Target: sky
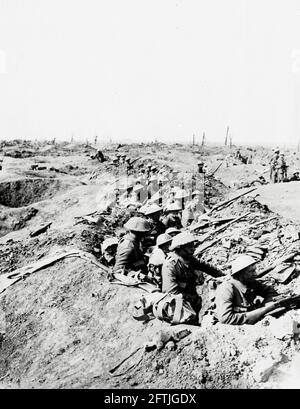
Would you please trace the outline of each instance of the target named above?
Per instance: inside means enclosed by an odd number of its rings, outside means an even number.
[[[133,141],[191,142],[194,133],[196,142],[200,142],[204,131],[208,143],[224,143],[227,125],[234,144],[266,144],[270,145],[297,144],[300,134],[300,0],[0,0],[0,139],[9,138],[58,139],[92,140],[96,134],[100,140]]]

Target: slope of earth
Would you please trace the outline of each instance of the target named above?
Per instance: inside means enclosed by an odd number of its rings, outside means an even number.
[[[208,328],[188,327],[192,334],[161,350],[143,351],[144,343],[171,331],[173,327],[154,319],[145,324],[134,320],[131,313],[132,304],[143,294],[141,290],[111,284],[98,268],[88,262],[73,257],[37,272],[8,288],[6,292],[0,295],[0,340],[0,376],[2,388],[89,388],[106,387],[121,388],[132,387],[159,388],[163,387],[222,388],[261,387],[260,382],[254,376],[256,365],[270,357],[277,363],[291,358],[298,348],[293,342],[275,338],[268,325],[236,327],[217,325]],[[107,234],[114,235],[115,229],[107,222],[108,214],[103,214],[91,226],[81,223],[78,217],[101,209],[105,195],[112,191],[115,178],[106,169],[106,165],[91,161],[84,153],[64,156],[63,152],[56,151],[56,156],[39,158],[48,169],[41,170],[44,178],[50,177],[67,184],[66,189],[56,191],[54,195],[19,209],[5,208],[11,218],[16,219],[33,206],[37,212],[18,226],[18,231],[7,232],[0,240],[0,262],[1,274],[34,262],[59,250],[72,247],[87,250],[92,253]],[[147,159],[172,165],[182,171],[193,171],[201,154],[198,149],[182,147],[177,148],[164,146],[157,152],[156,147],[145,146],[142,153]],[[7,167],[0,180],[5,183],[23,175],[24,178],[41,177],[41,173],[27,170],[35,158],[19,159],[8,158]],[[222,215],[239,215],[252,206],[253,217],[265,217],[265,212],[259,213],[255,201],[246,199],[227,207]],[[227,195],[228,189],[211,178],[208,187],[214,203]],[[223,149],[207,151],[206,160],[213,169],[219,162],[216,155],[222,155]],[[48,231],[36,237],[31,237],[29,233],[47,221],[53,223]],[[142,348],[123,364],[114,376],[108,372],[138,347]],[[132,157],[141,156],[140,147],[125,148]],[[229,261],[228,254],[239,250],[235,248],[225,251],[222,267]],[[66,173],[54,172],[48,170],[52,165]],[[90,181],[90,175],[96,170],[98,176]],[[112,157],[116,152],[112,149],[106,152]],[[212,248],[210,253],[216,253],[216,249]],[[245,220],[241,226],[247,227]]]
[[[1,298],[1,310],[6,312],[2,320],[5,332],[0,351],[0,378],[4,377],[2,387],[11,388],[100,388],[108,387],[179,388],[248,388],[257,385],[251,373],[258,362],[271,356],[276,360],[289,355],[288,344],[275,338],[265,326],[258,331],[254,326],[236,327],[218,325],[208,329],[190,326],[191,335],[178,342],[175,350],[171,351],[167,349],[146,352],[142,349],[120,368],[115,377],[108,372],[136,349],[152,339],[162,330],[167,331],[171,329],[168,325],[154,319],[145,325],[133,319],[130,312],[132,304],[142,295],[141,290],[119,286],[114,286],[107,281],[98,270],[85,261],[70,259],[34,274],[23,282],[17,283]]]
[[[286,218],[295,220],[300,221],[300,182],[290,182],[286,183],[274,184],[269,184],[264,186],[260,186],[257,191],[258,195],[257,200],[262,204],[266,204],[270,210],[277,213]]]

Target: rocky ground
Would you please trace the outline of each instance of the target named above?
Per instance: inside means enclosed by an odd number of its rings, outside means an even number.
[[[132,319],[131,308],[143,293],[142,289],[111,285],[103,271],[89,261],[73,257],[65,259],[34,273],[13,285],[0,295],[0,384],[2,388],[198,388],[262,388],[299,387],[298,364],[300,358],[298,335],[293,323],[300,322],[299,312],[293,311],[278,319],[270,317],[253,326],[236,327],[210,323],[209,313],[214,297],[215,287],[207,277],[204,285],[198,289],[203,299],[203,321],[200,327],[182,325],[173,327],[154,319],[145,324]],[[103,203],[112,190],[112,182],[123,175],[106,162],[102,164],[90,158],[91,148],[79,144],[55,146],[37,146],[30,156],[21,158],[4,157],[4,169],[0,174],[0,273],[5,274],[66,249],[80,249],[98,258],[100,245],[104,238],[119,232],[130,214],[124,211],[101,213]],[[265,185],[211,214],[217,218],[246,216],[218,233],[212,225],[200,228],[197,233],[206,239],[200,246],[212,245],[201,253],[202,258],[227,271],[235,255],[246,251],[250,247],[264,245],[267,249],[257,266],[259,272],[289,252],[299,251],[299,208],[296,201],[299,183],[295,182],[278,185]],[[156,162],[159,166],[167,165],[182,172],[195,172],[198,158],[203,157],[211,173],[231,151],[227,148],[217,147],[200,148],[177,145],[153,145],[123,146],[122,151],[142,162]],[[206,180],[207,205],[211,207],[227,198],[243,192],[234,181],[250,180],[266,172],[270,152],[262,148],[250,148],[254,156],[252,164],[244,165],[228,159],[228,167],[224,162],[214,176]],[[294,259],[296,270],[288,282],[284,284],[271,272],[263,278],[282,292],[300,291],[298,260]],[[291,165],[291,171],[297,168],[297,153],[287,151],[287,160]],[[103,151],[107,157],[113,157],[116,146]],[[36,229],[51,223],[45,232],[35,235]],[[274,216],[278,217],[260,225],[254,224]],[[31,164],[39,164],[40,170],[31,170]],[[145,349],[145,344],[153,341],[154,347]],[[124,360],[123,364],[113,372],[108,372]]]

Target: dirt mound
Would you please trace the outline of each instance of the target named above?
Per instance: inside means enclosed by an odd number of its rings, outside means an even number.
[[[38,210],[33,207],[28,207],[15,209],[8,209],[5,207],[0,206],[0,222],[1,220],[0,229],[0,237],[4,236],[10,232],[18,230],[23,228],[26,224],[26,222],[30,220],[37,214]]]
[[[146,352],[142,349],[120,368],[119,376],[113,377],[109,374],[109,370],[117,365],[132,352],[159,333],[170,329],[168,324],[153,320],[144,325],[132,318],[130,311],[131,305],[142,295],[142,290],[113,285],[101,273],[98,268],[82,260],[70,259],[58,263],[53,266],[36,273],[11,287],[1,299],[1,309],[4,313],[0,320],[1,330],[6,332],[0,350],[0,377],[5,376],[6,387],[34,388],[83,388],[108,387],[183,388],[247,388],[258,385],[252,374],[258,362],[271,356],[278,361],[283,355],[289,357],[293,349],[286,343],[274,337],[268,327],[247,326],[239,327],[220,325],[204,329],[190,326],[191,335],[178,342],[173,351],[165,349]]]
[[[0,204],[9,207],[14,207],[14,208],[26,206],[35,203],[44,199],[53,197],[62,187],[61,181],[53,179],[24,179],[7,182],[0,183]]]

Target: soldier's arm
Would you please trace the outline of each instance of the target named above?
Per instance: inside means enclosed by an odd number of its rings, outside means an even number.
[[[175,271],[175,267],[174,263],[167,261],[163,263],[162,272],[162,292],[170,293],[175,294],[180,294],[181,292],[180,288],[178,285],[176,276]]]
[[[229,283],[225,283],[217,289],[216,300],[216,309],[217,317],[220,322],[224,324],[238,325],[249,324],[254,324],[264,317],[267,313],[277,308],[278,307],[277,303],[271,302],[263,307],[247,312],[237,312],[238,306],[235,306],[233,301],[234,297],[233,287]]]
[[[203,272],[210,275],[215,278],[222,277],[226,276],[225,275],[222,271],[214,267],[208,263],[201,261],[200,261],[196,258],[194,258],[193,262],[194,268],[200,270]]]

